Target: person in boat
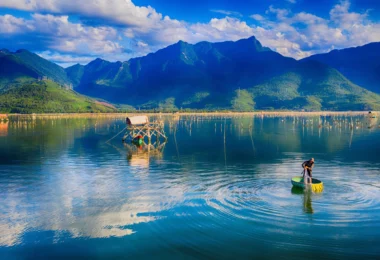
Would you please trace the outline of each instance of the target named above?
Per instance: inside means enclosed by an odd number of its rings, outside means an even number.
[[[314,166],[314,158],[311,158],[310,160],[303,162],[302,166],[304,169],[303,176],[305,184],[306,183],[311,184],[312,182],[312,170]]]

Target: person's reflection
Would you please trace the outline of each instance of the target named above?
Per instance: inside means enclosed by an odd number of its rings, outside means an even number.
[[[302,200],[303,198],[303,211],[306,213],[313,214],[314,212],[312,205],[312,201],[311,196],[312,198],[312,193],[311,189],[304,189],[296,187],[293,187],[291,191],[293,193],[291,194],[303,195]]]
[[[144,141],[142,144],[138,143],[133,143],[129,144],[125,143],[124,144],[127,150],[127,157],[126,155],[127,160],[131,166],[138,166],[148,168],[150,161],[151,158],[159,159],[162,158],[163,151],[165,146],[166,142],[161,143],[157,142],[153,144],[146,144]]]
[[[132,144],[130,145],[134,147],[134,149],[132,148],[128,149],[127,154],[127,160],[131,166],[138,166],[147,168],[149,165],[149,160],[150,152],[148,149],[144,149],[143,145],[139,144]]]

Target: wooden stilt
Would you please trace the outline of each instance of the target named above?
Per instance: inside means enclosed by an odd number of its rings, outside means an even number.
[[[150,122],[143,125],[128,125],[127,130],[122,140],[124,141],[129,140],[131,141],[140,134],[145,142],[145,136],[147,139],[148,144],[152,144],[152,137],[156,136],[156,142],[157,144],[160,139],[162,139],[167,142],[167,138],[164,130],[164,126],[163,122]]]

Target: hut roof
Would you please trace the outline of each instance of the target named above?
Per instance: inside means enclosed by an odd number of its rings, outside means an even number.
[[[134,116],[132,117],[127,117],[126,119],[126,123],[129,125],[143,125],[149,123],[149,120],[147,116]]]

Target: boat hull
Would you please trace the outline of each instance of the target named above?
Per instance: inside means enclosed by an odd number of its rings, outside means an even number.
[[[313,177],[311,187],[313,192],[322,192],[324,187],[323,186],[323,182],[317,179],[314,179]],[[292,185],[295,187],[302,189],[306,188],[305,187],[304,181],[302,177],[293,177],[291,181]]]

